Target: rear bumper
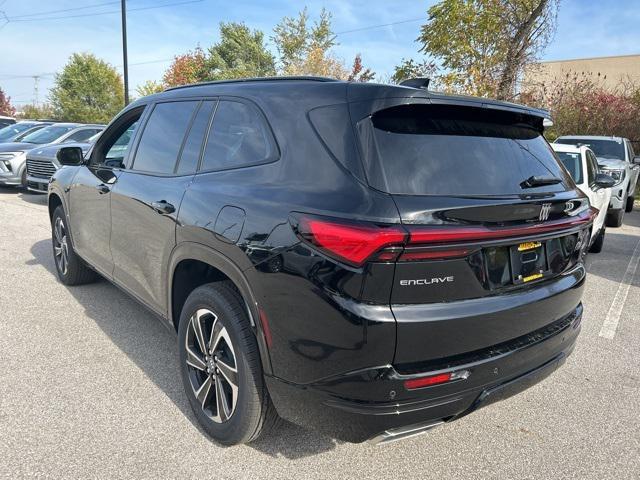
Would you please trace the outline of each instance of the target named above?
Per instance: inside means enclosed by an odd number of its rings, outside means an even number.
[[[580,329],[582,309],[581,303],[569,314],[536,331],[508,342],[463,356],[451,361],[447,369],[401,374],[391,365],[362,370],[308,385],[296,385],[271,377],[267,378],[268,387],[275,406],[281,416],[294,423],[317,430],[342,440],[360,442],[371,439],[377,442],[400,438],[422,432],[437,424],[454,420],[487,405],[516,394],[543,379],[560,366],[572,351]],[[466,379],[410,391],[404,388],[405,379],[464,369],[471,373]]]

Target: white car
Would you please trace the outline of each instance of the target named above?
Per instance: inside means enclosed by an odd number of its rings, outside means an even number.
[[[596,157],[592,150],[585,146],[579,147],[553,143],[552,147],[558,157],[570,174],[578,187],[586,194],[592,206],[600,210],[594,222],[591,234],[590,252],[598,253],[602,250],[606,227],[605,222],[612,192],[611,187],[615,184],[615,180],[610,176],[602,173],[599,169]]]
[[[560,136],[554,143],[589,147],[596,155],[599,166],[603,173],[610,175],[616,182],[613,189],[606,222],[607,226],[618,227],[622,225],[625,212],[632,212],[634,205],[634,197],[640,169],[640,156],[635,156],[631,143],[628,139],[620,137],[592,136],[572,136]]]

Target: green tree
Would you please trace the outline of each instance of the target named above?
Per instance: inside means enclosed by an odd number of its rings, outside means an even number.
[[[151,80],[147,80],[144,84],[138,85],[136,89],[136,93],[141,97],[151,95],[157,93],[162,92],[165,88],[163,84],[159,82]]]
[[[16,112],[15,108],[11,104],[10,97],[6,96],[4,91],[0,87],[0,115],[9,116],[13,116]]]
[[[205,62],[206,80],[222,80],[239,78],[271,76],[275,75],[275,63],[273,55],[267,50],[264,40],[264,32],[257,30],[252,30],[242,23],[224,23],[220,23],[220,41],[209,48]]]
[[[91,123],[108,123],[114,115],[120,111],[124,102],[123,84],[120,76],[115,69],[109,64],[88,53],[74,53],[71,57],[61,73],[56,74],[54,87],[50,90],[50,101],[54,110],[56,117],[68,121]]]
[[[418,42],[422,45],[420,51],[438,59],[445,72],[437,78],[446,89],[483,96],[493,96],[503,99],[514,97],[517,80],[525,65],[535,59],[545,47],[555,31],[557,12],[560,0],[443,0],[428,9],[428,22],[422,26]]]
[[[405,59],[403,58],[400,65],[396,66],[393,74],[390,80],[394,83],[400,83],[405,80],[413,78],[433,78],[437,70],[435,63],[425,60],[418,62],[412,59]]]

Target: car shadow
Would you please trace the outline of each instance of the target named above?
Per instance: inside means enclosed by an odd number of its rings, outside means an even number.
[[[166,328],[155,315],[108,281],[102,279],[96,283],[67,288],[80,305],[84,308],[85,312],[122,352],[140,368],[167,396],[203,435],[208,436],[197,422],[184,393],[179,370],[176,339],[175,333]],[[278,429],[260,438],[247,446],[273,457],[283,456],[289,459],[294,459],[317,455],[335,448],[337,441],[326,436],[302,428],[284,421]],[[52,276],[57,277],[49,240],[43,240],[34,244],[31,249],[32,259],[26,263],[31,266],[42,265]],[[212,440],[213,445],[221,447],[218,443]]]
[[[12,196],[17,197],[29,203],[40,205],[45,205],[47,202],[47,195],[34,193],[20,187],[10,186],[0,186],[0,196]]]

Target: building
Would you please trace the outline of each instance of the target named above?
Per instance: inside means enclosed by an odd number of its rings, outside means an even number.
[[[539,62],[525,69],[524,78],[522,84],[525,89],[547,83],[551,80],[562,78],[568,74],[584,74],[596,79],[605,89],[615,90],[621,83],[630,81],[640,86],[640,54],[632,55],[600,57],[550,61]]]

